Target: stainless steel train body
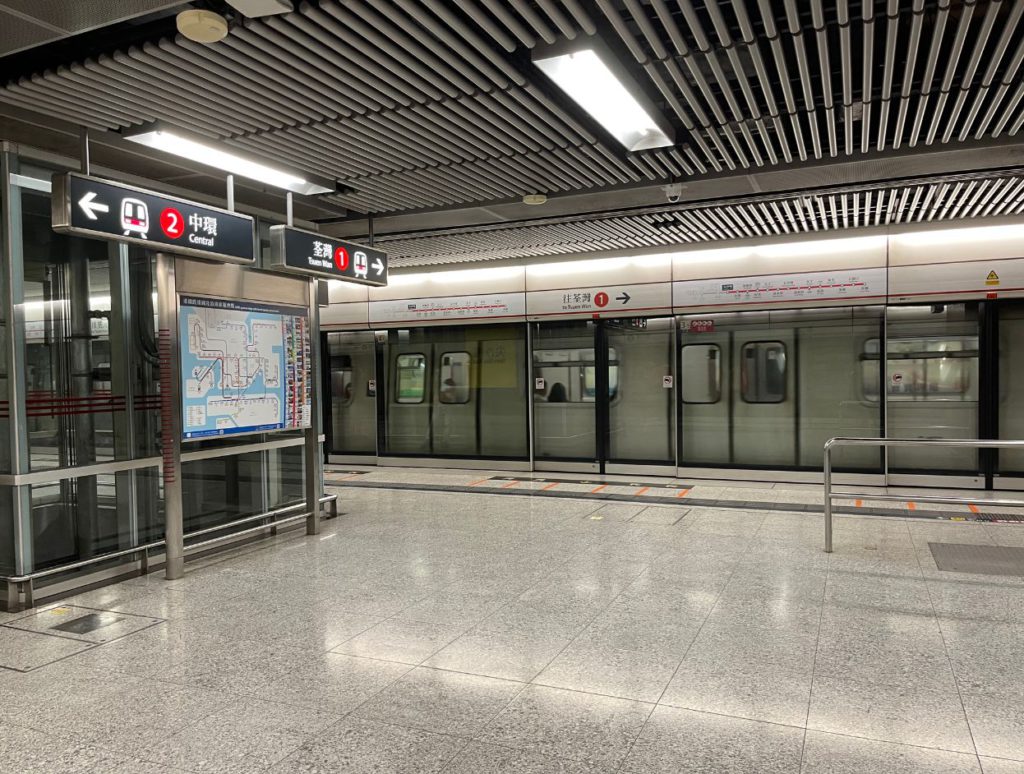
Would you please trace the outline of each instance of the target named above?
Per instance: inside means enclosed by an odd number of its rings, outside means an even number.
[[[902,234],[871,232],[855,237],[634,255],[569,262],[407,275],[389,289],[332,287],[332,305],[324,310],[328,387],[328,453],[335,460],[481,467],[809,480],[820,478],[823,443],[835,435],[909,437],[1024,437],[1024,401],[1017,399],[1024,381],[1024,299],[1024,267],[1016,223]],[[979,455],[973,451],[844,449],[836,464],[852,480],[879,483],[936,483],[1019,488],[1024,461],[1011,452]]]

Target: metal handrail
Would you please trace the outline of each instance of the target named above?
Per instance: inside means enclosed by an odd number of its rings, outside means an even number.
[[[832,470],[831,459],[832,449],[841,446],[906,447],[919,446],[988,449],[1015,448],[1024,449],[1024,440],[950,439],[874,438],[833,437],[824,444],[824,460],[823,464],[824,484],[825,549],[828,554],[833,552],[833,500],[837,498],[865,498],[864,494],[859,492],[833,491],[831,487]],[[987,499],[925,495],[914,497],[915,501],[937,503],[972,505],[990,505],[1014,507],[1024,507],[1024,500]],[[877,500],[900,501],[906,500],[906,495],[870,494],[866,499]]]
[[[224,530],[258,520],[273,518],[274,521],[249,530],[237,531],[214,540],[187,545],[186,550],[216,542],[253,531],[279,526],[307,517],[306,513],[286,519],[276,519],[277,516],[304,508],[306,502],[300,502],[293,505],[279,508],[263,513],[245,517],[212,527],[194,531],[184,535],[185,540],[210,533]],[[36,579],[66,572],[121,557],[150,551],[165,545],[165,540],[159,540],[126,549],[108,553],[47,569],[16,576],[8,576],[0,575],[0,582],[15,583],[25,583]],[[328,494],[319,498],[320,504],[331,503],[332,515],[336,516],[338,494]]]

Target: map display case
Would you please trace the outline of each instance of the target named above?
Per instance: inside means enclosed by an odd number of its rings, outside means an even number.
[[[179,330],[181,353],[182,439],[188,441],[224,436],[309,428],[311,423],[312,379],[309,312],[305,308],[235,299],[230,300],[182,294],[179,299]]]

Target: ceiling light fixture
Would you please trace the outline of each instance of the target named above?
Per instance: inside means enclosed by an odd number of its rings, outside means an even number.
[[[307,175],[300,175],[264,164],[218,147],[209,141],[192,136],[186,131],[161,125],[149,125],[123,134],[125,139],[237,175],[300,194],[307,195],[334,193],[338,187],[325,179],[313,180]]]
[[[674,134],[668,123],[625,70],[617,58],[595,36],[538,48],[533,51],[532,60],[535,65],[629,151],[646,150],[674,145]]]
[[[547,201],[547,196],[541,192],[536,194],[527,194],[522,197],[522,202],[527,205],[537,206],[545,204]]]

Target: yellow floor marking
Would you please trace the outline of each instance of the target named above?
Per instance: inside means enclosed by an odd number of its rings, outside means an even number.
[[[649,491],[650,487],[644,486],[646,487],[642,487],[634,493],[634,496],[638,496],[642,495],[648,491]]]
[[[608,484],[603,484],[591,490],[591,493],[597,493],[607,488]]]
[[[553,482],[546,485],[541,488],[541,491],[552,489],[558,486],[558,482]]]

